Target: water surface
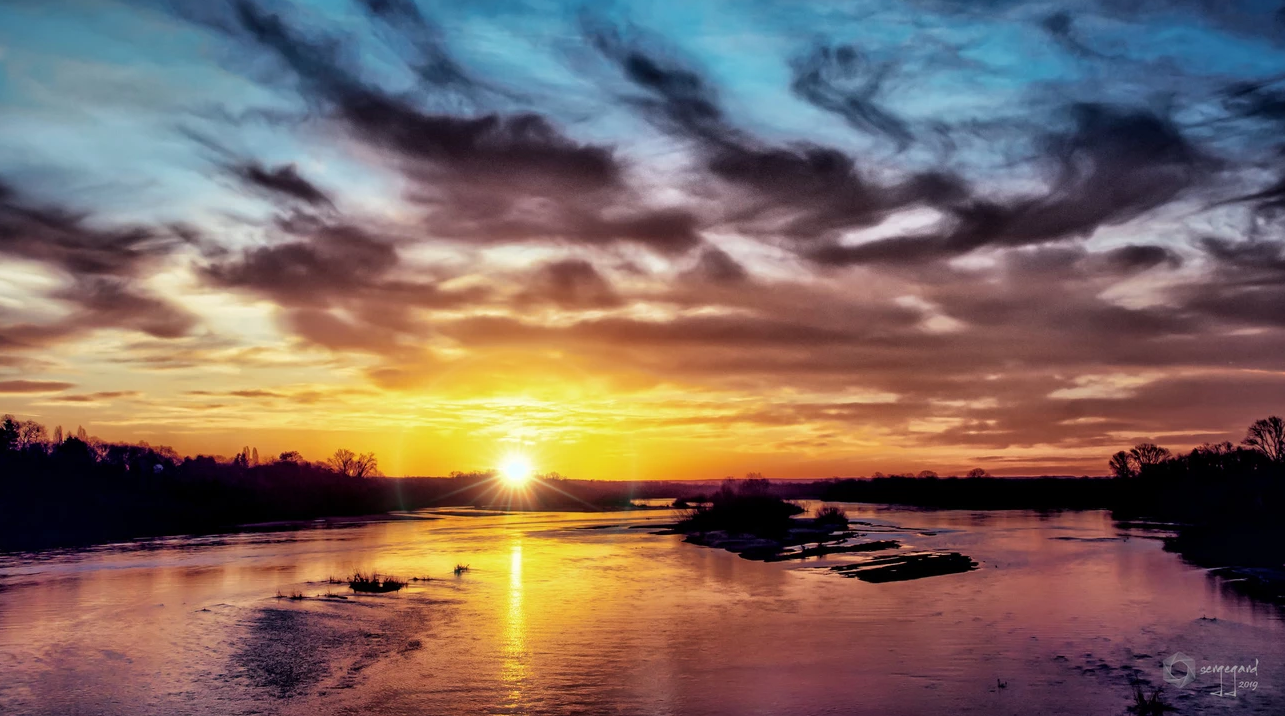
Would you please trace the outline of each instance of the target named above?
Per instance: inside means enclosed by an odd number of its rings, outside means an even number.
[[[1216,676],[1164,692],[1181,714],[1280,713],[1285,709],[1285,626],[1280,609],[1240,597],[1210,576],[1163,551],[1155,535],[1119,530],[1105,513],[914,511],[851,505],[848,512],[873,539],[895,536],[908,548],[965,552],[981,564],[975,572],[881,585],[843,578],[821,567],[852,561],[849,554],[795,564],[754,562],[630,526],[673,519],[664,511],[601,514],[529,513],[470,516],[459,510],[420,513],[437,519],[258,534],[173,539],[41,554],[0,556],[0,708],[2,714],[927,714],[1124,714],[1133,680],[1162,685],[1160,660],[1178,650],[1203,664],[1259,661],[1258,690],[1218,698]],[[324,580],[357,569],[433,578],[394,595],[294,601],[274,598],[277,593],[348,593]],[[457,578],[450,572],[458,562],[471,568]]]

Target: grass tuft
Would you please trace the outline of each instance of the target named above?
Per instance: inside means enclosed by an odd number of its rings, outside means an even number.
[[[1142,684],[1133,683],[1133,704],[1127,709],[1138,716],[1164,716],[1165,712],[1175,710],[1175,708],[1165,703],[1162,698],[1161,687],[1155,687],[1148,696],[1144,691]]]
[[[837,529],[842,529],[848,527],[849,522],[847,514],[842,508],[837,506],[828,505],[820,508],[816,511],[813,522],[820,527],[831,527]]]
[[[399,591],[406,586],[406,582],[391,576],[382,576],[377,573],[366,574],[362,573],[355,573],[348,581],[349,586],[354,592],[363,593],[386,593]]]

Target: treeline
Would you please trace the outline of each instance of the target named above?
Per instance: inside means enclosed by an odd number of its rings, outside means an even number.
[[[0,420],[0,551],[108,542],[139,537],[214,532],[244,524],[372,514],[440,506],[471,506],[516,509],[595,510],[630,505],[633,484],[568,480],[555,475],[537,479],[521,490],[509,488],[491,472],[456,473],[446,478],[387,478],[379,476],[377,457],[341,449],[324,462],[309,462],[293,451],[261,460],[257,450],[248,447],[229,459],[207,456],[181,457],[169,447],[107,442],[86,435],[82,428],[68,437],[58,428],[51,434],[40,424],[7,416]]]
[[[929,470],[914,474],[839,479],[811,482],[779,482],[770,484],[771,494],[784,499],[820,499],[825,501],[882,503],[945,509],[1111,509],[1118,519],[1149,519],[1210,526],[1250,525],[1256,528],[1285,521],[1285,419],[1273,416],[1252,423],[1240,445],[1228,442],[1203,445],[1181,455],[1149,442],[1113,455],[1108,462],[1111,478],[995,478],[976,468],[965,477],[940,477]],[[699,489],[674,492],[689,499],[702,499]],[[747,478],[763,477],[752,473]]]
[[[1239,446],[1228,443],[1202,445],[1182,455],[1148,442],[1113,455],[1109,464],[1122,488],[1113,515],[1118,519],[1156,519],[1181,525],[1165,541],[1165,548],[1181,555],[1185,561],[1210,569],[1232,580],[1227,583],[1244,592],[1275,601],[1285,600],[1285,482],[1285,420],[1275,416],[1254,422]]]
[[[1276,415],[1254,422],[1248,429],[1245,439],[1237,446],[1229,442],[1202,445],[1185,454],[1177,454],[1152,443],[1142,443],[1127,451],[1118,452],[1110,458],[1109,467],[1122,485],[1115,507],[1116,516],[1153,518],[1195,524],[1232,525],[1280,523],[1285,506],[1285,421]]]
[[[43,425],[6,416],[0,422],[0,551],[84,544],[149,536],[213,532],[248,523],[302,520],[447,506],[471,506],[517,510],[596,510],[628,507],[636,498],[682,498],[695,502],[708,501],[715,486],[704,483],[587,481],[546,474],[517,489],[490,472],[453,473],[449,478],[381,478],[376,457],[340,449],[325,462],[308,462],[296,451],[261,460],[257,450],[247,447],[229,460],[209,456],[181,457],[169,447],[107,442],[88,436],[82,428],[67,437],[59,427],[50,435]],[[1285,505],[1285,421],[1273,416],[1253,424],[1241,444],[1204,445],[1180,456],[1148,442],[1111,457],[1112,478],[993,478],[975,470],[969,478],[939,477],[931,473],[817,481],[754,482],[766,493],[778,498],[897,504],[950,509],[1111,509],[1118,519],[1155,519],[1210,526],[1208,532],[1232,536],[1278,523]],[[1201,531],[1189,528],[1183,535],[1200,537]]]
[[[241,523],[312,518],[327,515],[349,515],[390,509],[389,492],[376,481],[352,476],[323,463],[310,463],[291,452],[261,463],[256,452],[246,449],[228,461],[208,456],[181,457],[169,447],[107,442],[87,436],[83,429],[68,438],[57,428],[51,438],[42,425],[5,416],[0,422],[0,549],[22,549],[101,542],[141,536],[202,532]]]

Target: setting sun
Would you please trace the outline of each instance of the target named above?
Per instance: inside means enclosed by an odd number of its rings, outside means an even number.
[[[533,471],[531,463],[525,456],[515,455],[506,458],[500,467],[500,473],[504,480],[511,485],[520,485],[526,482],[530,477]]]

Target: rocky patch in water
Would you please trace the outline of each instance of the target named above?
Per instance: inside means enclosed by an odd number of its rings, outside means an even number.
[[[967,572],[977,568],[977,563],[967,556],[957,552],[925,552],[911,554],[873,557],[861,562],[831,567],[832,571],[838,572],[844,576],[872,583],[881,583],[912,580],[928,577]]]

